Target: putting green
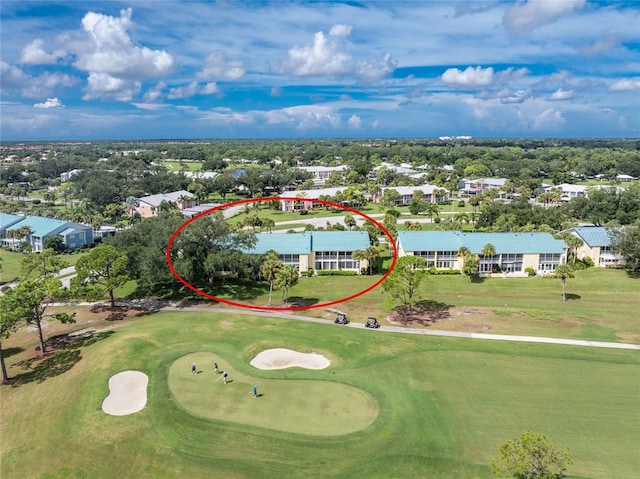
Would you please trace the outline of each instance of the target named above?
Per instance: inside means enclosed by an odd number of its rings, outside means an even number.
[[[374,398],[368,393],[356,387],[328,381],[312,380],[258,379],[238,373],[219,356],[212,353],[193,353],[180,358],[171,365],[168,380],[169,388],[176,400],[190,413],[200,417],[239,423],[293,433],[321,436],[331,436],[352,433],[363,429],[372,423],[378,415],[378,407]],[[227,384],[223,384],[222,373],[216,375],[212,369],[215,361],[229,373]],[[258,385],[259,398],[253,398],[253,385]],[[195,375],[191,374],[191,363],[196,363],[198,371]]]

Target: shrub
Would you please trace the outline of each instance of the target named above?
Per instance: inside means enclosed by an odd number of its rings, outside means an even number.
[[[306,215],[310,212],[307,211],[309,210],[303,209],[299,211],[299,214],[302,215]]]
[[[458,207],[463,208],[465,207],[466,203],[464,200],[460,200],[458,203]]]
[[[440,205],[444,205],[442,206],[451,205],[452,203],[452,201],[450,200],[444,200],[437,203]]]
[[[594,262],[589,256],[585,256],[582,260],[583,263],[588,267],[592,267],[594,266]]]
[[[536,271],[531,267],[527,267],[526,269],[525,267],[525,273],[530,277],[532,277],[536,275]]]
[[[314,274],[314,269],[312,268],[308,268],[307,273],[306,271],[306,276],[308,277],[312,277]]]
[[[345,270],[320,270],[317,272],[318,276],[353,276],[357,275],[357,271]]]
[[[460,270],[454,269],[439,269],[431,268],[428,270],[430,274],[435,275],[459,275],[461,274]]]
[[[433,220],[433,222],[437,224],[441,223],[441,218],[439,217],[435,217]]]

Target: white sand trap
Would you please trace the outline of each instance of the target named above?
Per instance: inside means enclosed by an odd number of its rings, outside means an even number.
[[[293,367],[299,367],[317,370],[326,368],[330,365],[330,361],[325,356],[314,353],[302,353],[282,348],[264,350],[251,360],[250,364],[256,368],[266,370],[283,369]]]
[[[132,414],[141,410],[145,407],[147,400],[147,394],[148,376],[140,371],[134,371],[130,370],[121,372],[112,376],[109,380],[108,384],[110,393],[104,400],[102,404],[102,408],[105,413],[116,416],[122,416]]]

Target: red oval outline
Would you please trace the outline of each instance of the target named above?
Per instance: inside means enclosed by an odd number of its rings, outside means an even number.
[[[202,296],[214,301],[238,307],[249,309],[267,311],[294,311],[316,309],[344,302],[358,297],[370,291],[380,285],[391,273],[395,267],[398,255],[397,251],[397,247],[390,232],[381,224],[371,217],[355,209],[342,205],[323,200],[294,197],[262,197],[260,198],[251,198],[220,205],[200,213],[183,223],[172,235],[165,250],[165,254],[168,265],[173,275],[184,285],[193,291]],[[393,248],[393,257],[391,266],[383,277],[375,283],[367,288],[357,293],[339,300],[315,305],[291,307],[276,307],[252,305],[237,302],[216,297],[205,292],[197,288],[189,283],[177,273],[172,263],[170,256],[170,250],[173,242],[179,233],[188,225],[198,219],[215,211],[221,210],[236,205],[255,202],[272,201],[279,201],[286,200],[306,201],[314,203],[318,203],[342,209],[356,214],[365,218],[373,223],[384,232]]]

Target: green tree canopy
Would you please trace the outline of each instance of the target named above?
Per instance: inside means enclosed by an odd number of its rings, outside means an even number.
[[[502,444],[499,449],[499,457],[493,461],[491,468],[493,473],[498,477],[508,477],[516,479],[559,479],[563,477],[566,470],[572,463],[569,451],[555,448],[551,442],[542,434],[527,431],[518,438],[514,438]]]
[[[408,310],[409,317],[413,312],[413,307],[420,296],[419,292],[419,288],[423,280],[428,273],[424,268],[426,262],[423,258],[416,256],[405,256],[398,259],[392,272],[382,284],[383,291],[388,294],[392,299],[400,301],[405,310]]]
[[[84,290],[83,294],[90,299],[99,299],[107,292],[110,298],[111,308],[115,307],[115,303],[114,290],[128,282],[129,276],[126,268],[127,264],[127,257],[126,252],[120,252],[114,247],[110,245],[105,245],[96,247],[87,255],[78,260],[75,267],[77,275],[72,282],[76,287]]]

